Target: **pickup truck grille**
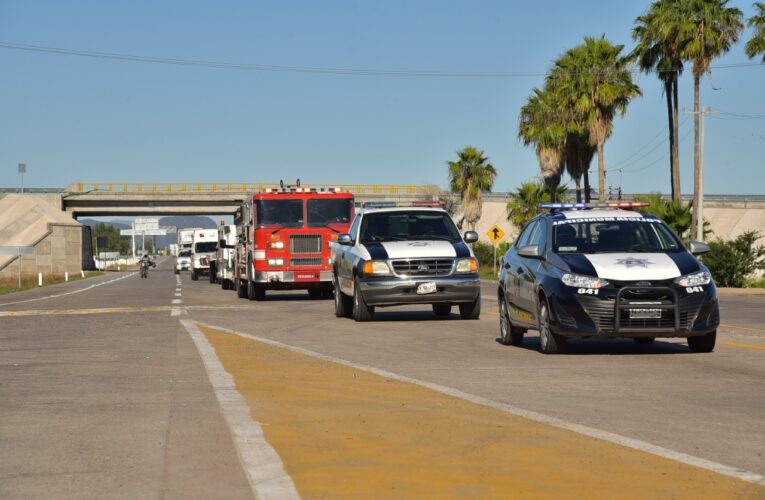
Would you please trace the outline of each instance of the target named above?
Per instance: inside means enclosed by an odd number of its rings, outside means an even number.
[[[293,258],[290,260],[291,266],[296,267],[317,267],[322,265],[322,257],[304,257],[302,258]]]
[[[454,259],[446,258],[448,259],[417,259],[395,260],[390,261],[396,274],[412,276],[432,276],[447,275],[451,273],[453,265]]]
[[[290,236],[290,254],[316,254],[322,252],[322,239],[320,234],[294,234]]]

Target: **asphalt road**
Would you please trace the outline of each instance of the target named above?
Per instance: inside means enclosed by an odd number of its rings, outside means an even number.
[[[283,490],[259,490],[247,449],[229,411],[231,398],[243,396],[258,422],[258,404],[265,410],[254,364],[267,358],[252,346],[253,359],[225,356],[250,350],[249,344],[232,344],[226,329],[281,343],[274,346],[304,349],[309,356],[323,355],[339,362],[438,391],[454,392],[456,398],[499,409],[499,419],[503,412],[560,422],[570,435],[580,435],[577,425],[623,441],[654,445],[677,455],[678,461],[723,464],[759,480],[765,475],[765,328],[762,321],[765,297],[723,297],[718,347],[712,354],[692,354],[681,340],[658,341],[647,347],[628,341],[575,341],[568,355],[540,355],[535,332],[530,332],[522,348],[500,346],[494,284],[486,282],[481,320],[437,319],[427,310],[412,308],[379,309],[374,322],[365,325],[334,317],[330,300],[310,300],[306,293],[272,293],[264,303],[249,302],[204,281],[192,282],[187,272],[177,279],[168,260],[143,281],[134,273],[122,273],[0,297],[0,498],[247,498]],[[311,454],[276,434],[259,422],[302,496],[314,496],[296,463]],[[221,397],[223,384],[207,358],[200,355],[207,340],[234,382]],[[322,492],[326,496],[355,496],[340,489]],[[402,423],[392,432],[407,436],[411,426]],[[743,496],[762,496],[763,489],[744,489]],[[280,398],[278,382],[268,389],[271,398]],[[319,412],[324,398],[307,397]],[[546,437],[548,444],[562,443],[566,436]],[[195,324],[212,328],[192,337]],[[529,427],[516,423],[515,434],[522,435]],[[332,401],[329,390],[326,405],[349,405]],[[300,376],[323,381],[315,372]],[[422,441],[423,451],[437,443]]]

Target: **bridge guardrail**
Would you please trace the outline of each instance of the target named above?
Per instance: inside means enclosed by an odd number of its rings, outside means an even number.
[[[230,183],[77,183],[70,186],[68,191],[75,193],[87,193],[91,192],[116,193],[246,193],[264,190],[266,188],[274,188],[280,185],[273,183],[242,183],[232,182]],[[437,188],[427,185],[360,184],[326,184],[300,183],[304,186],[323,188],[336,187],[360,195],[368,194],[411,195],[425,195],[432,194]]]

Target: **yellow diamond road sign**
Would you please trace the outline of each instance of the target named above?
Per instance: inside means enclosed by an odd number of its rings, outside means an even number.
[[[504,231],[496,225],[493,225],[487,233],[490,240],[495,244],[499,242],[505,235]]]

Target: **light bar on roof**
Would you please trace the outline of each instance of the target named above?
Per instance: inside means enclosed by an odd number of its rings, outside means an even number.
[[[411,206],[416,207],[440,207],[442,206],[442,202],[435,200],[418,200],[413,202],[412,201]]]
[[[622,208],[629,209],[649,206],[649,202],[637,201],[608,201],[610,202],[586,203],[544,203],[539,205],[539,208],[543,208],[555,210],[566,209],[582,209],[605,208]]]
[[[395,201],[371,201],[367,202],[362,205],[366,208],[379,208],[396,207],[397,205]]]

